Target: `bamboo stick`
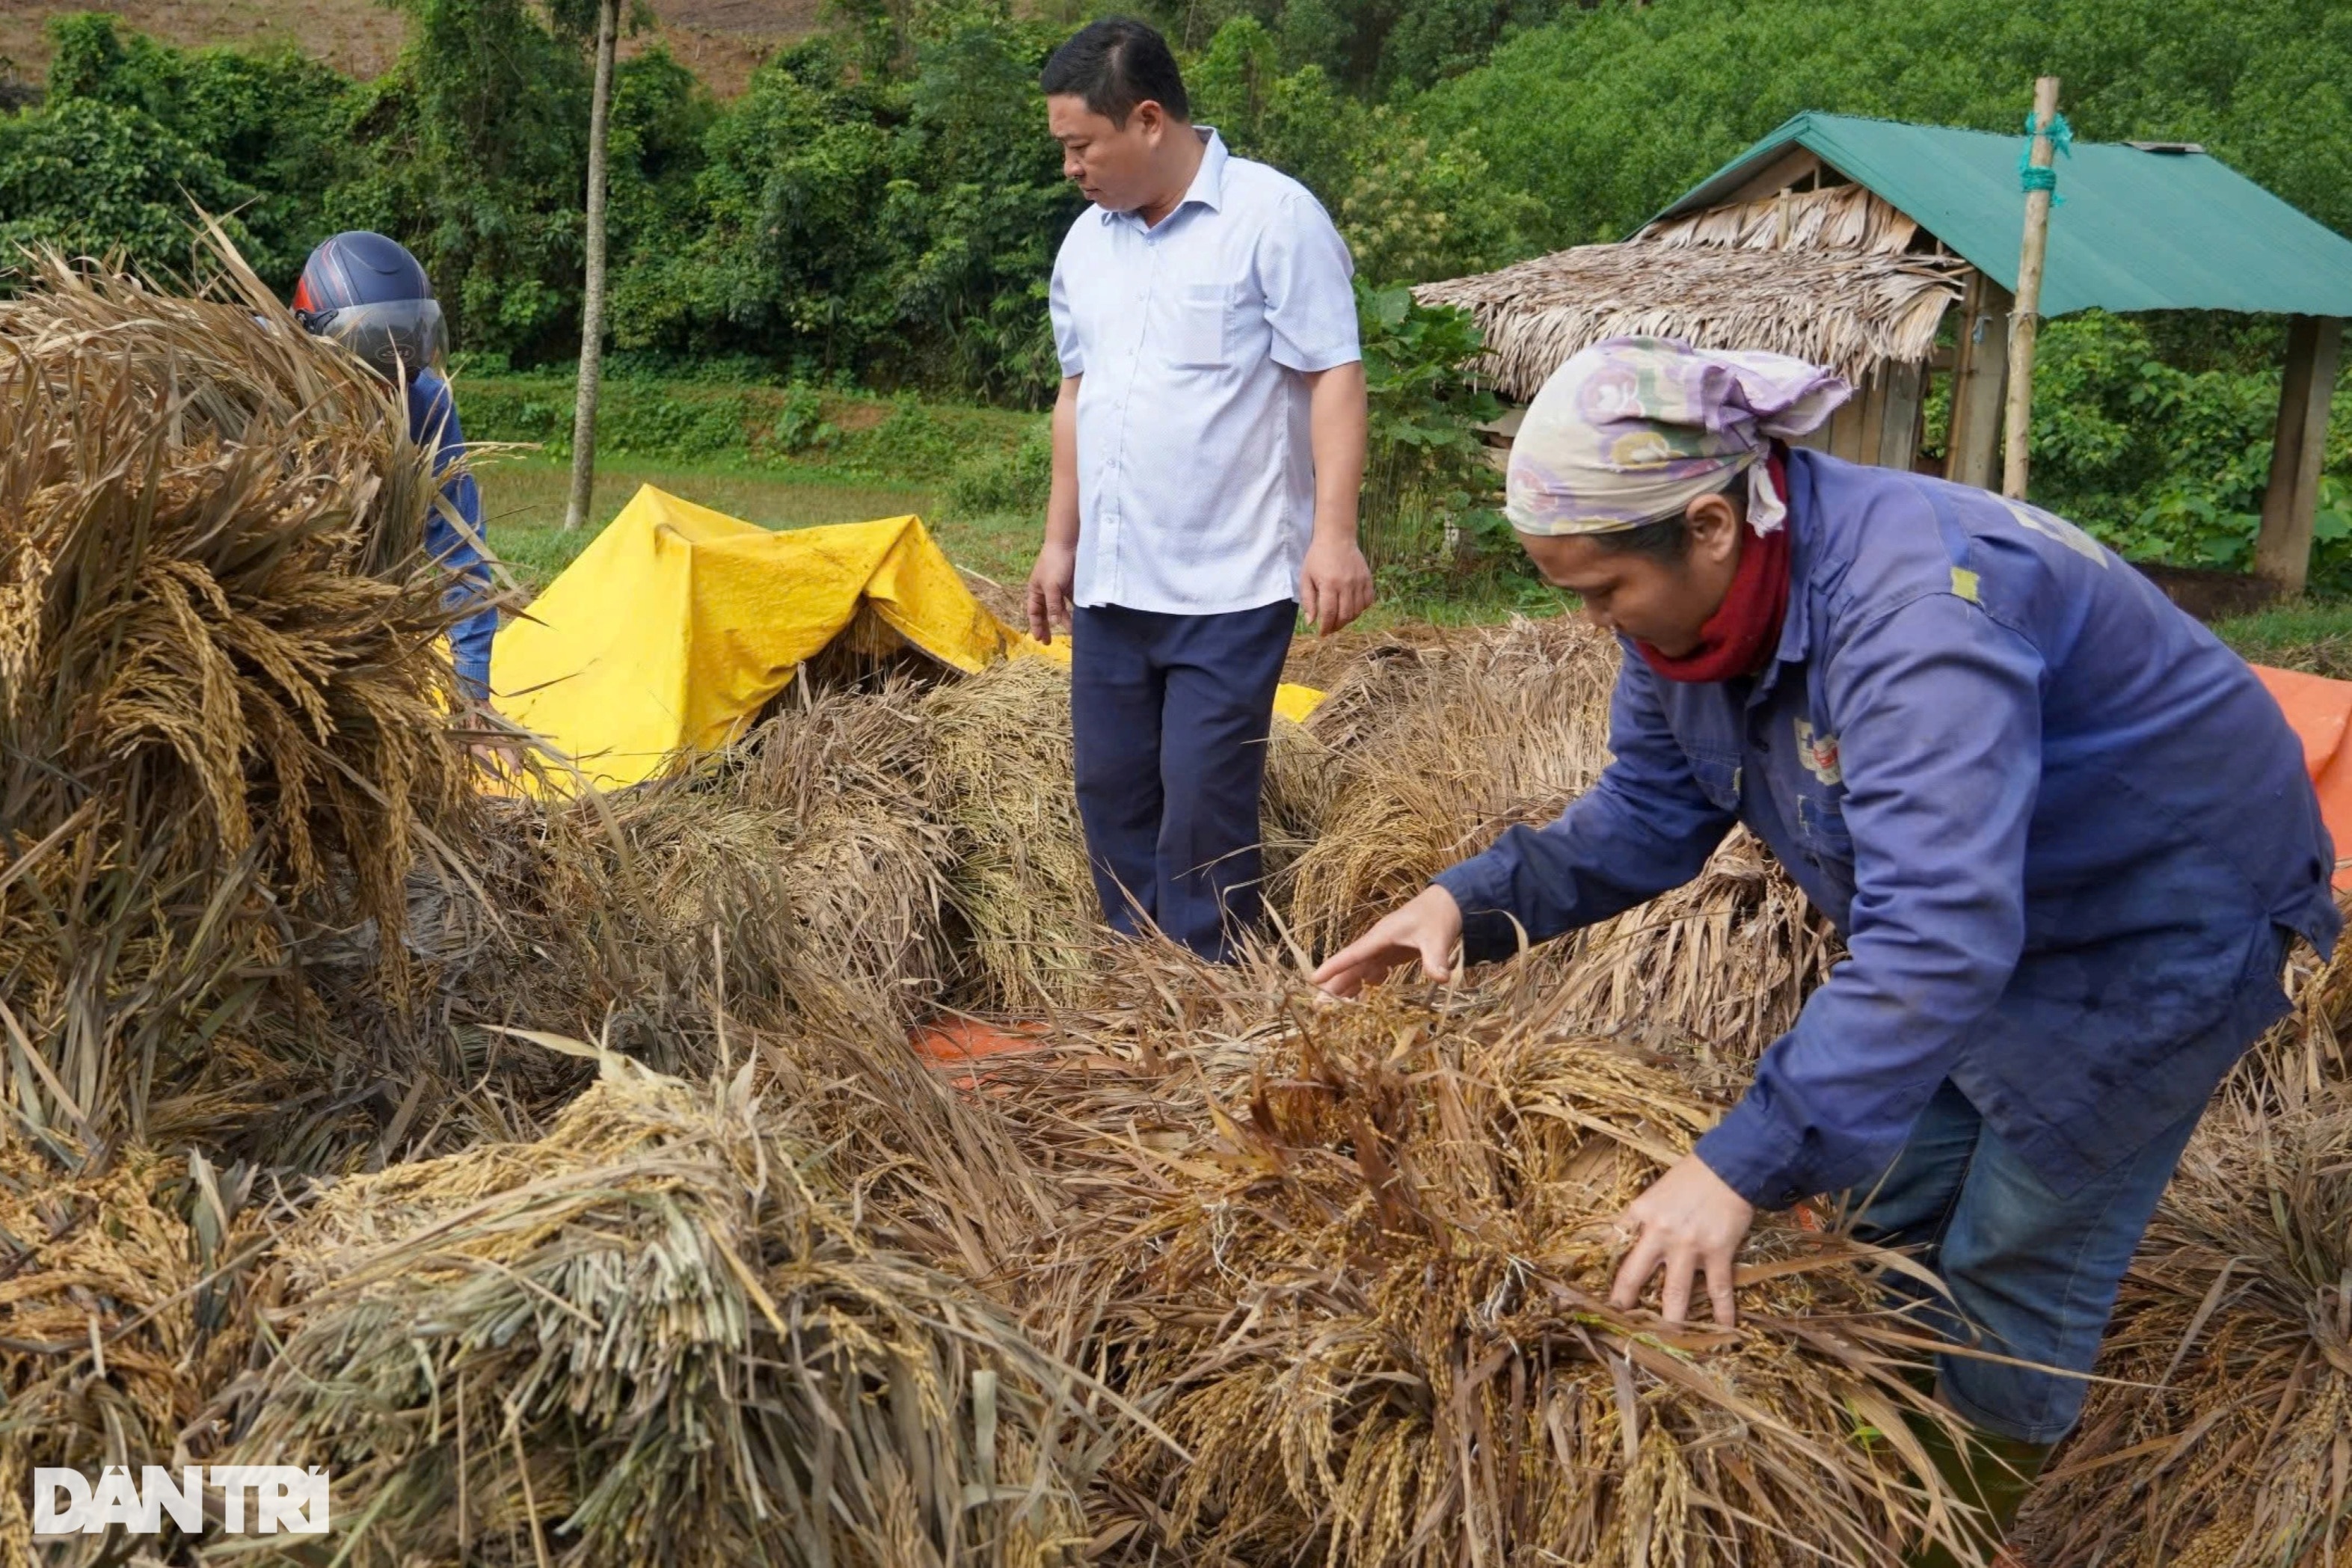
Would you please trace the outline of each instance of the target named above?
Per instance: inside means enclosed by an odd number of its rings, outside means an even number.
[[[2027,191],[2023,234],[2010,340],[2002,495],[2022,500],[2027,490],[2032,386],[2038,322],[2038,305],[2042,278],[2053,192],[2045,188]],[[2035,86],[2030,163],[2035,169],[2050,169],[2055,156],[2052,134],[2056,116],[2060,81],[2056,77],[2042,77]]]

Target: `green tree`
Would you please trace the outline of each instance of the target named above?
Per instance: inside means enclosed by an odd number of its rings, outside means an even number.
[[[183,51],[135,34],[124,37],[114,16],[80,13],[54,19],[47,108],[20,120],[20,135],[80,140],[100,199],[87,214],[71,190],[58,193],[54,208],[8,204],[0,210],[62,233],[102,234],[143,259],[185,258],[190,200],[223,214],[235,205],[241,247],[266,279],[289,286],[310,246],[328,231],[327,200],[348,163],[351,84],[326,67],[284,47],[251,53],[215,47]],[[146,210],[134,221],[121,204],[131,188],[144,190]],[[56,119],[49,132],[35,128],[44,113]]]
[[[1233,149],[1290,172],[1315,192],[1348,240],[1360,275],[1380,282],[1419,281],[1496,267],[1528,254],[1540,214],[1535,199],[1498,180],[1482,154],[1461,139],[1433,139],[1405,109],[1365,103],[1339,89],[1319,65],[1281,74],[1276,42],[1265,26],[1247,16],[1226,24],[1187,73],[1198,119],[1217,125]]]
[[[1541,203],[1540,239],[1549,246],[1619,238],[1792,113],[1807,108],[2010,131],[2017,128],[2037,74],[2059,75],[2070,121],[2085,139],[2192,139],[2338,231],[2352,233],[2352,8],[2317,0],[1743,0],[1738,5],[1610,0],[1504,42],[1486,66],[1434,88],[1413,105],[1422,131],[1475,147],[1497,176]]]

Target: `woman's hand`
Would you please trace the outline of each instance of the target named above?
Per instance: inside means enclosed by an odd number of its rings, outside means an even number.
[[[1452,972],[1453,956],[1461,940],[1464,921],[1459,906],[1443,886],[1432,886],[1378,922],[1356,941],[1327,959],[1311,976],[1314,983],[1333,996],[1353,997],[1367,984],[1376,983],[1399,966],[1418,957],[1425,976],[1433,980],[1445,980]]]
[[[1684,1157],[1623,1210],[1616,1223],[1634,1234],[1633,1247],[1617,1271],[1611,1303],[1622,1311],[1634,1308],[1652,1276],[1663,1267],[1666,1275],[1661,1313],[1671,1323],[1686,1322],[1696,1277],[1704,1272],[1717,1324],[1727,1328],[1736,1325],[1735,1260],[1754,1219],[1754,1207],[1694,1154]]]

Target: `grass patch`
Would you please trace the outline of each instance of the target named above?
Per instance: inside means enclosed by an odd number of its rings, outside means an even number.
[[[2352,679],[2352,599],[2307,600],[2214,622],[2212,629],[2222,641],[2251,662],[2303,671],[2332,678]]]
[[[620,461],[598,464],[588,527],[567,533],[561,528],[571,481],[568,464],[543,456],[518,455],[482,464],[478,469],[489,545],[526,585],[540,590],[584,549],[642,485],[651,484],[688,500],[775,529],[929,513],[936,494],[925,488],[864,484],[725,465]]]
[[[730,465],[844,482],[933,486],[947,482],[961,468],[1003,461],[1042,424],[1043,416],[980,406],[816,391],[810,387],[625,377],[605,380],[599,395],[598,460]],[[455,384],[466,434],[474,442],[529,444],[551,458],[569,459],[574,385],[570,375],[459,375]]]

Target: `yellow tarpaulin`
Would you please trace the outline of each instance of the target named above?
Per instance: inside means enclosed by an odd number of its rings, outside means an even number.
[[[494,648],[490,682],[499,709],[572,761],[594,786],[621,788],[657,775],[681,755],[725,747],[792,679],[798,666],[841,635],[864,606],[913,646],[966,673],[1012,653],[1069,657],[1065,641],[1045,647],[1005,625],[976,600],[916,517],[773,532],[646,486],[520,617],[502,628]],[[1276,708],[1301,719],[1321,694],[1286,685]]]

